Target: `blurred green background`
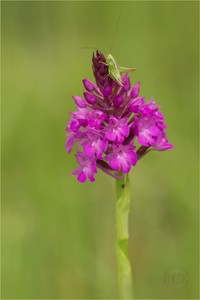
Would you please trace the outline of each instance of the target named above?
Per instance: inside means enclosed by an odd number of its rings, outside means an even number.
[[[191,299],[198,298],[198,30],[198,2],[161,2],[157,1],[141,2],[37,2],[3,1],[2,6],[2,299],[118,299],[115,251],[115,195],[114,180],[101,172],[96,177],[96,182],[81,184],[68,174],[77,166],[74,155],[65,154],[65,126],[70,114],[75,108],[71,95],[81,95],[83,91],[82,78],[93,79],[91,64],[92,50],[80,50],[81,47],[93,46],[108,51],[113,41],[118,17],[122,14],[112,53],[121,66],[137,67],[137,71],[131,74],[132,84],[141,80],[141,95],[145,95],[148,101],[152,95],[161,106],[168,125],[168,138],[175,146],[174,151],[158,152],[151,152],[131,171],[132,197],[130,220],[130,237],[129,252],[134,275],[135,295],[136,299],[171,299],[182,298]]]

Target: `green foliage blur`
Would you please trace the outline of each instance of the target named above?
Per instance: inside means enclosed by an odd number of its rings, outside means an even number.
[[[81,47],[93,47],[103,49],[108,53],[114,38],[112,53],[119,65],[137,68],[136,72],[130,74],[133,84],[141,80],[141,92],[148,100],[153,96],[161,106],[168,125],[168,138],[175,147],[173,151],[160,152],[152,151],[133,168],[130,175],[132,190],[129,251],[134,277],[134,291],[136,299],[198,299],[198,107],[198,1],[89,2],[40,1],[3,1],[1,5],[2,11],[2,299],[118,299],[115,251],[115,189],[114,180],[99,170],[95,183],[80,184],[70,173],[77,165],[74,154],[67,155],[64,148],[66,123],[69,117],[69,112],[76,108],[70,95],[81,95],[83,91],[82,78],[92,78],[91,59],[93,49],[80,50]],[[121,11],[121,18],[118,31],[115,36],[115,28]]]

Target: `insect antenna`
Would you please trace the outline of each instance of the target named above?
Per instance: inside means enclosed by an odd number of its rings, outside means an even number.
[[[120,12],[118,20],[116,26],[115,31],[113,36],[113,40],[110,48],[110,52],[109,52],[110,54],[112,50],[115,42],[117,33],[119,28],[120,21],[122,13],[123,12]]]
[[[95,47],[80,47],[79,50],[86,50],[87,49],[98,50],[106,52],[104,49]]]

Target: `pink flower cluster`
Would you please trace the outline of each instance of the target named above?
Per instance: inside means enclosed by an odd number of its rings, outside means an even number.
[[[77,106],[77,111],[71,113],[72,117],[69,121],[66,129],[68,138],[65,146],[69,154],[74,144],[77,144],[76,153],[76,158],[80,166],[71,173],[76,176],[80,182],[85,182],[87,178],[91,181],[95,180],[94,176],[97,172],[97,167],[115,178],[120,178],[130,171],[131,167],[136,165],[138,160],[152,149],[161,151],[171,149],[174,146],[167,141],[165,130],[167,127],[165,123],[163,114],[159,111],[160,107],[152,100],[146,103],[143,97],[139,97],[140,87],[139,81],[131,88],[130,80],[127,74],[122,76],[123,87],[121,86],[110,77],[108,75],[108,69],[105,58],[102,53],[98,52],[93,57],[93,72],[97,83],[95,84],[87,78],[82,81],[86,91],[83,93],[83,97],[77,96],[72,96]],[[136,150],[135,141],[140,145]]]

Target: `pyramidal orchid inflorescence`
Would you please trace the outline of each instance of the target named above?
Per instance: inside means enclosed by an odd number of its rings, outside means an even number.
[[[68,140],[65,145],[68,153],[70,153],[73,146],[76,144],[76,158],[80,166],[71,173],[77,176],[79,181],[84,182],[88,179],[93,182],[98,168],[115,178],[121,178],[130,171],[131,167],[136,165],[140,158],[153,149],[161,151],[172,149],[173,145],[168,142],[165,131],[167,126],[164,122],[164,117],[160,111],[160,106],[156,105],[154,99],[146,103],[144,97],[139,97],[140,87],[140,81],[131,88],[130,80],[127,74],[122,75],[122,80],[123,86],[121,86],[109,76],[109,72],[104,55],[98,51],[92,57],[93,67],[93,71],[96,83],[84,78],[83,83],[85,90],[83,97],[77,96],[73,96],[77,109],[75,112],[71,112],[72,117],[66,127]],[[134,146],[136,141],[139,147]]]

